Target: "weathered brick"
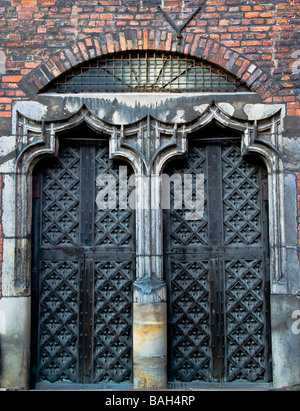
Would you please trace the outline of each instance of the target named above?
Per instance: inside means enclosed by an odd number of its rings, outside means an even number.
[[[297,32],[293,23],[300,10],[300,4],[288,0],[276,1],[265,4],[233,0],[207,0],[200,11],[184,29],[181,48],[177,48],[176,33],[157,8],[158,1],[150,5],[144,2],[142,8],[139,2],[120,2],[116,0],[81,0],[77,2],[50,0],[11,0],[0,5],[5,18],[0,21],[3,48],[7,51],[7,71],[1,79],[3,87],[2,92],[4,97],[22,95],[19,84],[23,84],[23,76],[27,75],[24,83],[32,84],[33,89],[43,86],[48,79],[85,60],[108,53],[113,53],[123,50],[146,49],[181,51],[210,61],[239,76],[251,86],[259,85],[261,76],[253,77],[260,70],[272,79],[269,89],[259,86],[262,97],[274,102],[276,97],[285,103],[292,102],[299,86],[293,70],[298,67],[298,57],[292,57],[292,53],[297,50]],[[164,7],[177,28],[189,17],[194,8],[188,2],[165,0]],[[287,107],[288,114],[299,115],[299,107]],[[38,71],[41,64],[45,63],[48,72]],[[128,29],[137,35],[129,37],[125,34]],[[244,59],[240,66],[238,59],[241,55]]]
[[[36,0],[36,4],[39,5],[44,5],[48,6],[51,5],[55,5],[55,0]]]
[[[21,11],[18,15],[18,18],[21,19],[27,19],[31,20],[33,16],[32,13],[24,12],[21,13]]]
[[[23,77],[19,75],[15,75],[7,76],[6,75],[2,77],[2,82],[5,83],[14,83],[19,82],[22,78]]]
[[[13,115],[12,114],[11,111],[0,111],[0,117],[9,118]]]

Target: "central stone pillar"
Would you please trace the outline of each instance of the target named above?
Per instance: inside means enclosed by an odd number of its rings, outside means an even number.
[[[130,196],[132,201],[130,207],[136,209],[136,280],[133,287],[133,385],[135,389],[143,389],[154,390],[167,388],[167,294],[166,285],[163,279],[163,235],[162,222],[161,175],[165,162],[174,156],[183,155],[186,151],[186,134],[184,126],[179,132],[176,124],[166,124],[148,115],[136,123],[117,127],[113,131],[110,141],[110,152],[112,158],[126,158],[131,164],[135,172],[133,184],[129,181],[130,185],[135,185],[134,196]]]
[[[136,263],[137,267],[137,277],[133,287],[133,365],[134,389],[167,389],[167,296],[166,285],[162,278],[162,213],[159,207],[160,187],[160,178],[152,174],[136,176],[136,219],[137,247]]]
[[[166,292],[166,286],[163,282],[158,280],[156,276],[144,278],[135,282],[134,287],[133,322],[133,356],[134,378],[134,389],[163,389],[167,388],[167,315]]]

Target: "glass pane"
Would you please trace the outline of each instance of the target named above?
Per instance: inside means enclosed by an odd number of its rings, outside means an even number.
[[[66,75],[53,83],[56,91],[61,93],[66,92],[81,92],[85,91],[100,92],[176,92],[212,92],[247,91],[246,87],[236,82],[236,80],[217,68],[204,63],[204,62],[172,54],[140,52],[138,53],[132,53],[116,55],[108,58],[99,59],[94,62],[87,63],[78,69],[74,69]]]

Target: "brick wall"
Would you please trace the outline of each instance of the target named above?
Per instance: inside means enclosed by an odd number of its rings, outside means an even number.
[[[180,26],[189,16],[199,2],[195,1],[142,0],[138,1],[99,0],[16,0],[0,2],[0,47],[6,54],[6,71],[0,78],[1,83],[0,100],[0,117],[10,117],[12,102],[25,98],[24,90],[18,86],[25,75],[30,73],[58,52],[76,45],[79,41],[104,35],[123,32],[128,29],[147,30],[174,31],[164,17],[158,7],[162,5],[176,25]],[[299,88],[300,54],[299,37],[297,27],[299,23],[300,3],[293,0],[275,0],[271,2],[230,0],[205,0],[200,11],[184,30],[185,34],[193,34],[207,40],[211,40],[245,57],[260,68],[280,88],[268,101],[287,103],[288,115],[299,115],[299,104],[294,96]],[[60,73],[60,61],[51,61]]]

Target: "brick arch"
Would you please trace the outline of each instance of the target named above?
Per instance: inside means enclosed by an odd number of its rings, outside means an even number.
[[[35,94],[39,92],[55,78],[59,76],[71,68],[94,58],[123,51],[143,50],[172,51],[199,58],[222,68],[248,86],[250,90],[258,93],[264,101],[269,98],[275,93],[279,91],[279,86],[272,81],[259,67],[244,56],[233,50],[211,39],[188,33],[183,35],[181,45],[178,45],[176,35],[166,30],[162,31],[155,30],[137,29],[85,38],[74,45],[66,49],[57,52],[46,61],[23,78],[20,85],[27,94]]]

